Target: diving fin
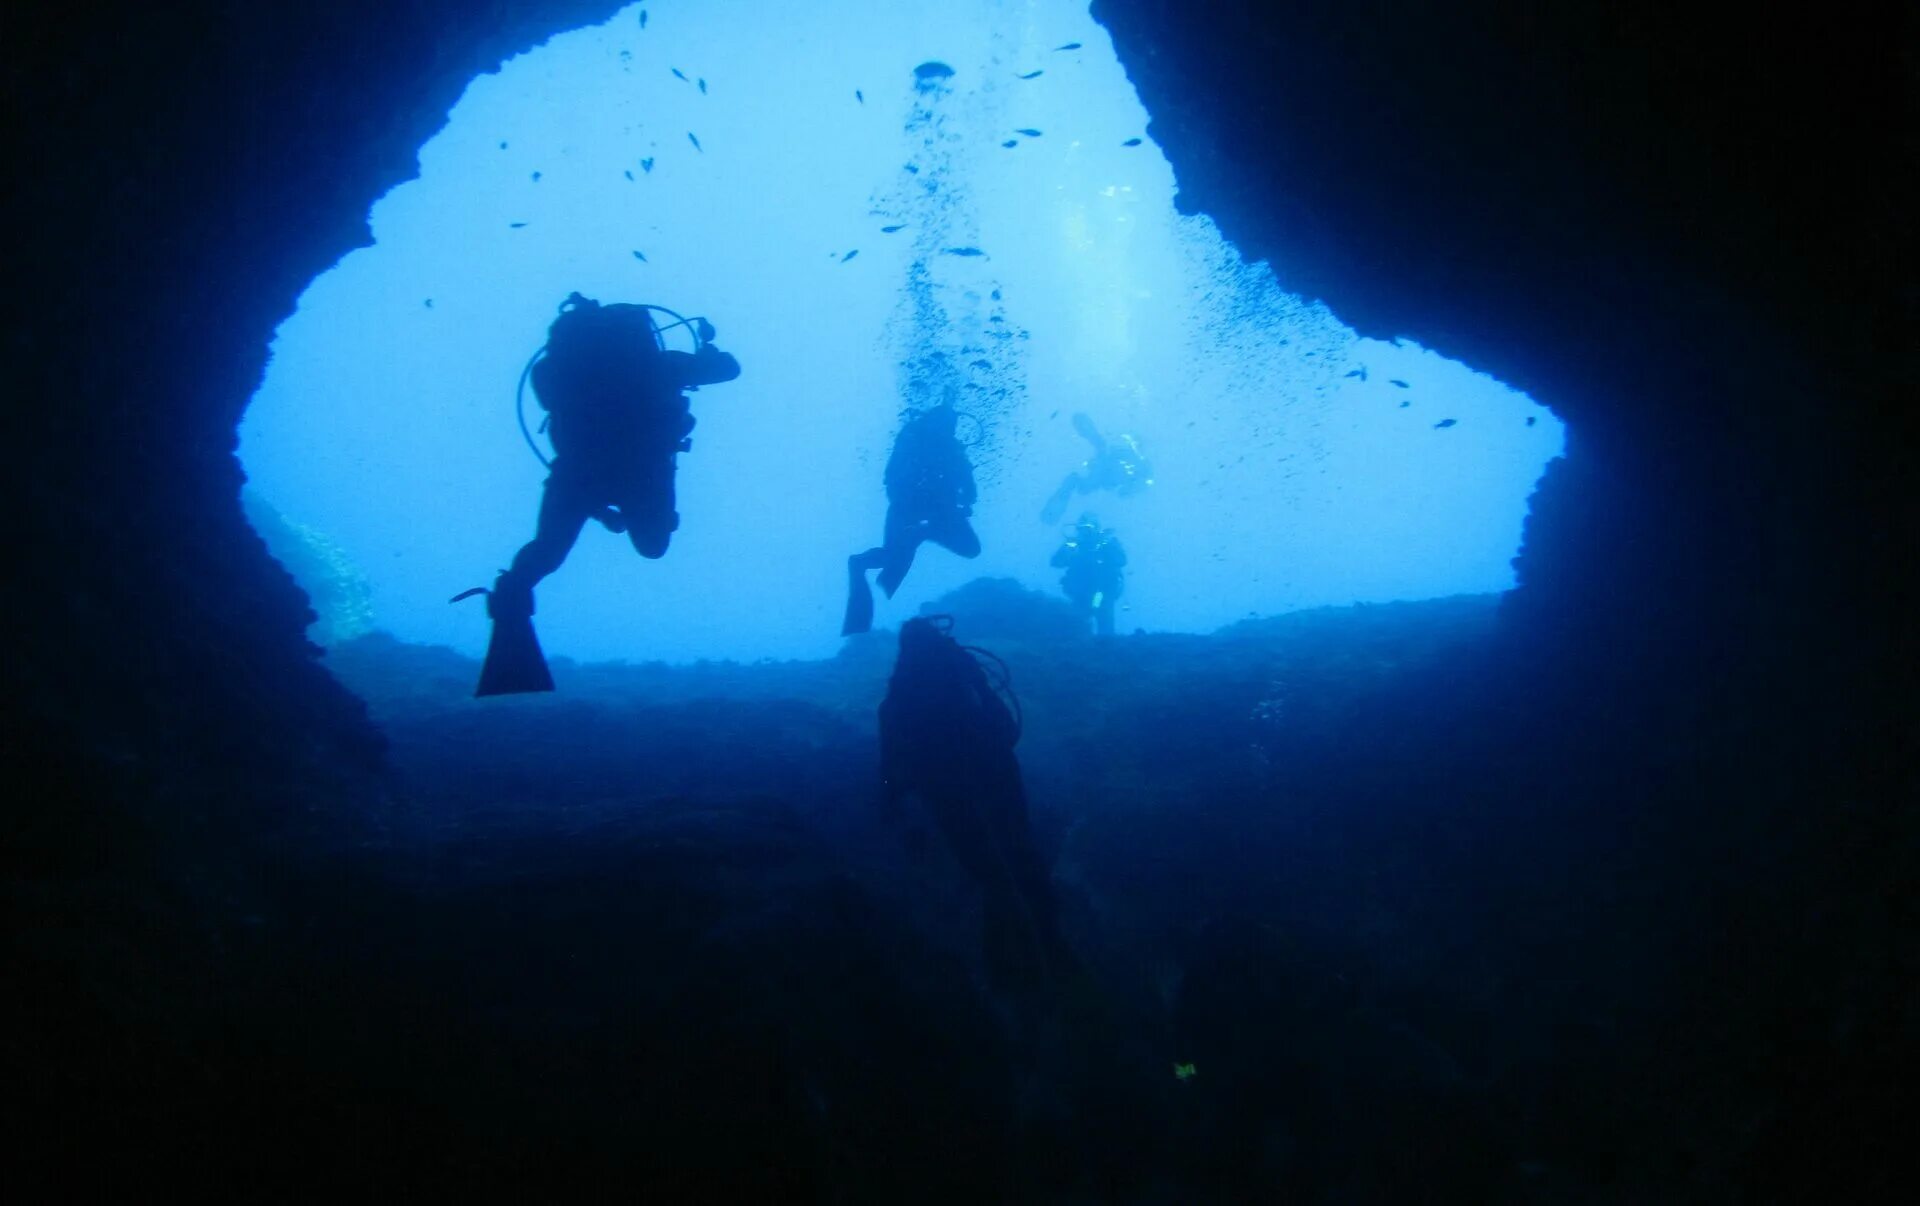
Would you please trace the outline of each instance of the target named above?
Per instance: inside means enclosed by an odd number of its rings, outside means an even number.
[[[864,568],[849,564],[849,595],[842,628],[842,636],[849,636],[871,631],[875,605],[870,586],[867,582]]]
[[[554,691],[554,683],[533,627],[531,616],[499,616],[494,619],[492,633],[475,696],[482,697],[496,695]]]
[[[1104,450],[1106,442],[1089,415],[1077,411],[1071,418],[1071,423],[1077,433],[1099,450]]]
[[[533,604],[531,590],[511,584],[504,572],[492,588],[473,588],[455,596],[451,601],[456,603],[478,595],[486,595],[489,614],[493,623],[489,645],[475,693],[476,698],[495,695],[554,691],[554,684],[532,624]]]
[[[1044,524],[1057,524],[1062,520],[1073,495],[1076,482],[1074,477],[1070,476],[1053,495],[1051,495],[1044,506],[1040,518]]]

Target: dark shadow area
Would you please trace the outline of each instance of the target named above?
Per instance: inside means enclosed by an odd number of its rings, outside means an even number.
[[[9,286],[4,302],[16,460],[0,491],[11,528],[1,824],[5,1117],[29,1191],[467,1192],[485,1197],[652,1190],[686,1200],[1868,1201],[1907,1181],[1915,1062],[1913,480],[1901,422],[1913,366],[1911,18],[1890,4],[1720,17],[1623,6],[1097,3],[1180,178],[1182,201],[1366,334],[1406,335],[1529,392],[1568,421],[1568,455],[1540,485],[1511,597],[1289,618],[1205,638],[1041,639],[1017,600],[980,607],[978,639],[1006,655],[1029,709],[1022,761],[1068,932],[1102,988],[1039,1026],[1008,1015],[980,988],[966,883],[867,814],[884,638],[821,665],[648,670],[556,665],[556,698],[475,706],[472,663],[363,638],[323,664],[302,637],[308,605],[242,518],[233,432],[277,324],[311,277],[365,239],[366,205],[403,177],[468,80],[555,30],[607,16],[611,3],[365,5],[103,7],[70,26],[45,8],[17,18],[7,40]]]
[[[1006,658],[1024,713],[1023,765],[1067,940],[1088,970],[1036,1015],[994,990],[979,944],[982,899],[921,812],[888,822],[879,806],[874,715],[894,655],[889,632],[857,640],[834,662],[686,667],[555,664],[556,696],[473,702],[474,660],[373,635],[336,648],[327,665],[366,701],[391,744],[388,792],[265,843],[224,835],[169,857],[155,881],[129,874],[106,916],[96,891],[19,900],[23,954],[85,980],[93,1013],[76,1019],[63,993],[15,1034],[82,1036],[17,1124],[52,1152],[77,1131],[103,1130],[134,1163],[175,1161],[182,1143],[210,1146],[177,1176],[213,1188],[236,1176],[340,1192],[373,1177],[397,1193],[668,1192],[681,1200],[950,1201],[1646,1201],[1741,1200],[1804,1171],[1721,1111],[1791,1122],[1808,1155],[1851,1147],[1864,1175],[1891,1157],[1887,1098],[1833,1119],[1794,1118],[1774,1063],[1739,1057],[1790,1040],[1801,1012],[1838,991],[1893,994],[1892,971],[1842,951],[1811,981],[1796,967],[1741,1011],[1719,1011],[1710,960],[1792,916],[1727,917],[1721,856],[1633,802],[1634,783],[1568,767],[1584,748],[1546,742],[1486,664],[1508,634],[1495,598],[1307,612],[1203,637],[1088,638],[1067,604],[983,580],[940,604]],[[1749,776],[1720,785],[1762,799],[1770,786]]]

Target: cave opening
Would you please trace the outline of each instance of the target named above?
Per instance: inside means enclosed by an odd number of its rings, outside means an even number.
[[[1644,1201],[1888,1195],[1907,1118],[1903,889],[1916,875],[1897,736],[1911,713],[1908,466],[1893,441],[1905,218],[1884,147],[1899,58],[1870,22],[1643,20],[1596,7],[1476,13],[1093,0],[1153,121],[1078,8],[1025,4],[782,6],[737,0],[627,7],[572,0],[470,10],[346,4],[113,10],[59,39],[29,13],[11,78],[34,120],[13,193],[27,269],[14,336],[22,427],[9,731],[7,1070],[29,1185],[159,1176],[188,1193],[277,1180],[478,1195],[634,1192],[710,1201]],[[1035,997],[992,922],[1024,924],[920,800],[884,817],[885,699],[900,652],[885,629],[978,573],[1053,591],[1042,502],[1088,452],[1073,416],[1137,436],[1156,473],[1149,492],[1082,497],[1136,554],[1122,639],[1023,639],[956,611],[958,636],[994,652],[1012,680],[1030,841],[1054,888],[1061,939],[1086,971]],[[479,606],[447,607],[528,537],[542,474],[515,427],[512,383],[571,290],[709,315],[748,375],[698,395],[681,534],[658,563],[595,531],[540,597],[558,693],[475,704]],[[981,562],[928,550],[873,640],[834,641],[841,560],[881,523],[880,469],[903,408],[960,390],[983,483]],[[1341,324],[1441,349],[1553,403],[1571,450],[1553,413],[1427,350],[1354,338]],[[270,331],[312,283],[250,415]],[[232,444],[244,414],[248,513]]]
[[[372,630],[477,654],[486,623],[445,599],[491,578],[530,534],[543,468],[516,431],[514,382],[569,292],[709,316],[745,375],[694,396],[694,448],[679,460],[681,528],[666,559],[649,564],[594,527],[540,592],[542,639],[553,654],[600,661],[827,657],[836,647],[846,554],[871,542],[882,519],[881,469],[904,408],[954,396],[981,483],[979,560],[923,555],[882,624],[983,575],[1053,593],[1062,523],[1040,518],[1049,494],[1090,455],[1082,424],[1136,438],[1154,482],[1134,497],[1076,496],[1064,521],[1090,510],[1126,544],[1131,565],[1119,630],[1204,632],[1243,619],[1321,606],[1505,591],[1532,484],[1564,442],[1552,412],[1469,367],[1412,344],[1359,338],[1324,307],[1287,293],[1265,263],[1246,263],[1208,220],[1175,211],[1176,183],[1104,31],[1079,4],[987,1],[922,10],[854,0],[822,10],[624,9],[604,25],[563,34],[476,80],[420,155],[420,175],[373,206],[374,242],[314,281],[276,337],[270,369],[241,427],[250,517],[315,599],[323,645]]]

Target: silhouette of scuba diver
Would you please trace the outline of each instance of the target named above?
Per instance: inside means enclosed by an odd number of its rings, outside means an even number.
[[[647,305],[601,304],[576,292],[563,303],[545,345],[527,370],[538,401],[549,414],[547,428],[554,450],[533,536],[486,593],[494,631],[476,696],[553,690],[552,681],[532,628],[534,586],[562,565],[588,519],[598,519],[613,532],[625,531],[637,553],[652,560],[663,556],[680,521],[675,506],[676,455],[689,449],[694,421],[684,391],[737,379],[741,369],[734,357],[712,346],[713,329],[706,319],[682,320],[695,330],[695,352],[667,351]]]
[[[991,654],[961,646],[950,636],[950,617],[909,619],[900,629],[898,659],[878,715],[884,807],[893,812],[907,794],[917,795],[929,811],[959,864],[983,890],[985,952],[989,971],[1003,987],[1046,980],[1071,966],[1071,960],[1057,932],[1057,906],[1049,875],[1031,839],[1022,775],[1014,749],[1021,733],[1018,715],[1000,693],[1006,688],[1004,667]],[[998,669],[999,685],[990,680],[976,653]]]
[[[1101,528],[1094,515],[1084,514],[1051,559],[1051,566],[1066,570],[1061,580],[1062,589],[1078,610],[1091,618],[1098,635],[1113,635],[1115,604],[1124,587],[1125,552],[1111,531]]]
[[[920,543],[932,541],[967,559],[978,556],[982,545],[968,520],[978,492],[965,448],[955,434],[958,416],[951,404],[933,406],[910,418],[897,436],[885,470],[885,487],[889,503],[882,545],[849,557],[849,599],[841,634],[867,633],[872,625],[874,602],[864,574],[878,568],[875,580],[890,599],[909,571]]]
[[[1081,466],[1080,471],[1069,474],[1043,507],[1042,521],[1049,524],[1059,522],[1074,495],[1104,490],[1112,491],[1121,497],[1129,497],[1142,491],[1153,484],[1151,467],[1142,454],[1133,436],[1123,433],[1110,442],[1104,438],[1087,415],[1077,412],[1072,417],[1073,427],[1093,446],[1093,456]]]

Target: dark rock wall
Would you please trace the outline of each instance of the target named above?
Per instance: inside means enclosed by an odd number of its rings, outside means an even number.
[[[1892,392],[1914,369],[1911,238],[1901,177],[1911,165],[1912,75],[1896,5],[1844,5],[1816,20],[1760,13],[1730,21],[1705,6],[1331,3],[1198,5],[1161,0],[1096,0],[1179,175],[1182,208],[1211,215],[1248,254],[1269,258],[1286,286],[1321,299],[1368,335],[1410,337],[1482,369],[1552,405],[1569,424],[1569,459],[1544,484],[1521,563],[1521,609],[1545,623],[1573,626],[1611,659],[1642,635],[1745,648],[1816,608],[1871,604],[1891,559],[1878,527],[1912,533],[1912,504],[1895,492],[1903,466],[1886,454]]]
[[[303,782],[326,766],[362,777],[377,759],[377,743],[357,704],[320,671],[304,636],[308,603],[241,518],[235,426],[263,372],[273,331],[311,278],[366,241],[370,202],[414,173],[417,147],[436,130],[470,79],[559,30],[607,16],[612,1],[541,4],[472,3],[100,5],[77,11],[41,5],[9,19],[6,110],[22,117],[9,138],[8,396],[15,462],[0,498],[17,550],[0,601],[14,628],[8,651],[7,754],[71,795],[50,811],[91,810],[102,800],[231,777],[236,792],[271,799],[275,782]]]
[[[1852,1170],[1883,1165],[1902,1097],[1890,1068],[1912,1059],[1914,1038],[1888,985],[1913,969],[1894,935],[1912,932],[1914,742],[1913,560],[1916,480],[1895,432],[1915,366],[1911,203],[1914,81],[1910,19],[1892,5],[1848,5],[1811,14],[1629,4],[1184,4],[1168,0],[1095,0],[1179,176],[1182,208],[1211,215],[1245,251],[1370,335],[1411,337],[1529,392],[1568,422],[1568,453],[1537,489],[1487,708],[1538,761],[1488,774],[1504,747],[1477,732],[1458,784],[1513,775],[1469,832],[1528,851],[1553,888],[1527,896],[1524,868],[1505,866],[1509,907],[1558,919],[1538,933],[1648,1020],[1626,1039],[1640,1096],[1700,1119],[1752,1106],[1751,1131],[1719,1138],[1727,1178],[1774,1192],[1845,1150]]]

